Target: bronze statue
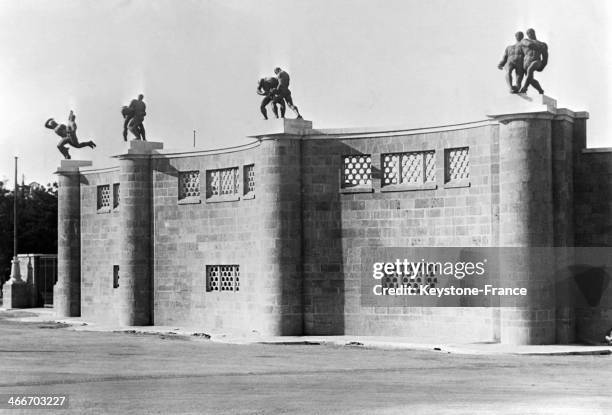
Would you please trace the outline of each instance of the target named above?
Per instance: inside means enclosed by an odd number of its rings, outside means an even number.
[[[137,99],[132,100],[129,106],[122,107],[122,114],[124,118],[124,122],[123,135],[124,141],[127,141],[127,129],[134,135],[136,139],[146,141],[145,129],[143,124],[144,118],[146,115],[146,105],[143,100],[144,96],[140,94]]]
[[[277,90],[279,83],[277,78],[271,77],[267,77],[265,78],[261,78],[258,84],[257,90],[257,94],[264,96],[260,106],[260,110],[266,120],[268,119],[267,114],[266,106],[272,101],[272,110],[277,119],[279,118],[277,104],[281,107],[282,115],[285,111],[285,104],[283,100],[281,100],[278,102],[273,102],[275,97],[274,91],[278,91]]]
[[[536,39],[536,35],[534,29],[530,28],[526,32],[528,38],[521,41],[521,45],[524,55],[524,62],[523,66],[527,76],[524,84],[519,93],[526,93],[530,84],[541,94],[545,93],[544,92],[538,81],[534,79],[534,72],[537,71],[541,72],[546,66],[548,61],[548,49],[547,44]]]
[[[520,41],[524,38],[523,32],[520,31],[515,34],[516,43],[507,47],[506,47],[503,58],[498,65],[498,67],[501,71],[505,66],[505,77],[510,93],[517,93],[521,87],[522,81],[524,74],[524,70],[523,66],[524,62],[524,57],[523,48]],[[515,72],[516,80],[516,84],[513,84],[512,75],[513,71]]]
[[[71,158],[68,149],[65,145],[70,145],[76,148],[89,147],[93,149],[97,145],[92,141],[88,141],[80,143],[77,137],[76,132],[77,126],[75,121],[76,117],[73,111],[71,110],[68,117],[68,124],[58,124],[53,118],[49,118],[45,123],[45,127],[54,130],[56,134],[62,138],[58,144],[57,147],[66,160]]]
[[[274,69],[274,72],[277,76],[279,84],[278,89],[274,91],[275,95],[273,103],[280,103],[284,100],[289,107],[296,113],[298,119],[302,118],[297,107],[293,103],[291,95],[291,91],[289,89],[290,78],[288,73],[284,71],[279,67]],[[281,117],[284,118],[285,112],[284,106],[281,106]]]
[[[127,135],[129,122],[131,121],[134,115],[134,112],[127,106],[123,106],[121,110],[121,113],[124,118],[124,122],[122,136],[123,134],[124,141],[127,141]]]

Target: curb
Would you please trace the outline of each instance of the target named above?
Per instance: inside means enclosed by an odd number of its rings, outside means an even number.
[[[399,341],[379,341],[360,338],[356,336],[338,336],[334,339],[328,339],[323,336],[297,336],[300,338],[283,338],[279,336],[274,338],[233,336],[225,334],[212,334],[201,331],[189,330],[179,328],[169,329],[165,326],[141,326],[135,327],[101,326],[75,318],[64,319],[55,317],[52,313],[42,312],[38,310],[20,309],[7,309],[0,306],[0,311],[7,312],[25,312],[37,315],[33,317],[7,317],[11,320],[36,323],[51,322],[68,325],[68,329],[76,331],[84,331],[141,335],[184,336],[194,339],[226,344],[247,345],[253,344],[270,345],[325,346],[387,350],[424,351],[451,354],[476,355],[510,355],[533,356],[599,356],[612,355],[612,346],[561,345],[523,346],[505,346],[495,343],[485,346],[476,347],[472,344],[458,345],[445,345],[421,343],[411,343]],[[564,348],[567,350],[550,350],[556,348]]]

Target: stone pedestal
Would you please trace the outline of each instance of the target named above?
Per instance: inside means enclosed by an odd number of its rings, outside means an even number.
[[[118,290],[119,298],[119,324],[127,326],[153,325],[152,298],[152,261],[151,232],[152,224],[151,197],[152,187],[151,154],[163,148],[163,143],[132,140],[126,154],[116,156],[119,160],[120,171],[119,178],[121,189],[120,231],[119,244],[120,253],[119,264],[119,271],[120,277]]]
[[[29,307],[29,296],[28,285],[21,278],[20,271],[19,260],[13,259],[11,276],[10,280],[5,283],[3,287],[3,307],[8,309],[15,308],[24,308]]]
[[[3,307],[7,309],[16,308],[25,308],[29,307],[28,287],[26,283],[22,281],[19,282],[10,280],[4,284],[3,289]]]
[[[519,114],[547,113],[556,114],[557,108],[557,100],[546,95],[508,94],[504,95],[499,95],[494,97],[494,101],[484,110],[487,116],[503,121],[504,116],[510,116],[511,118]]]
[[[312,121],[301,119],[288,119],[277,119],[263,120],[256,125],[249,136],[252,137],[261,139],[265,137],[273,137],[279,135],[302,136],[312,134]]]
[[[54,306],[57,317],[75,317],[80,316],[80,294],[81,290],[80,257],[80,167],[91,166],[91,161],[71,160],[62,160],[57,172],[59,180],[58,197],[58,280],[54,287]]]

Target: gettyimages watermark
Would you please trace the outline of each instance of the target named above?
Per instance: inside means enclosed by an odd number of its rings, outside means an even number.
[[[388,307],[513,307],[530,306],[534,304],[555,306],[595,306],[609,288],[612,272],[612,248],[556,247],[481,247],[404,247],[361,248],[360,254],[353,257],[361,266],[352,268],[361,270],[361,306]]]
[[[438,278],[453,278],[460,280],[466,277],[480,277],[486,274],[487,257],[478,262],[430,262],[423,259],[417,262],[404,258],[403,260],[397,259],[393,262],[374,262],[372,278],[381,282],[374,285],[372,290],[374,295],[424,295],[441,297],[446,296],[477,295],[527,295],[527,287],[496,287],[490,284],[484,284],[482,288],[474,287],[457,287],[453,285],[445,287],[435,287],[439,283]]]

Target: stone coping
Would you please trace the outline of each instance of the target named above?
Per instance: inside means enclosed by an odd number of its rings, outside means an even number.
[[[543,118],[573,122],[574,119],[589,119],[589,113],[584,111],[575,112],[565,108],[556,108],[556,101],[550,97],[544,96],[528,104],[535,108],[537,105],[538,111],[517,112],[498,115],[488,115],[489,119],[430,127],[418,127],[402,125],[392,126],[337,128],[328,128],[316,129],[312,128],[312,121],[300,119],[287,119],[269,120],[262,123],[257,134],[248,136],[256,139],[245,144],[222,148],[205,150],[163,149],[162,143],[129,141],[129,150],[112,158],[136,157],[148,157],[156,159],[195,157],[242,152],[258,147],[264,140],[285,139],[320,140],[335,140],[377,138],[412,135],[469,129],[496,125],[514,118]],[[86,168],[76,167],[70,170],[89,174],[111,172],[119,170],[117,166],[101,168]],[[592,152],[609,151],[596,149]],[[587,148],[584,152],[591,152]],[[544,103],[548,103],[548,109]]]
[[[403,135],[412,135],[476,128],[498,124],[493,120],[479,120],[479,121],[428,127],[416,127],[403,125],[383,127],[364,127],[342,128],[318,129],[313,129],[311,134],[305,137],[305,139],[336,139],[359,138],[364,138],[385,137]]]
[[[111,166],[113,167],[97,168],[93,168],[93,167],[79,170],[79,171],[84,174],[105,173],[116,172],[120,171],[119,166]]]

